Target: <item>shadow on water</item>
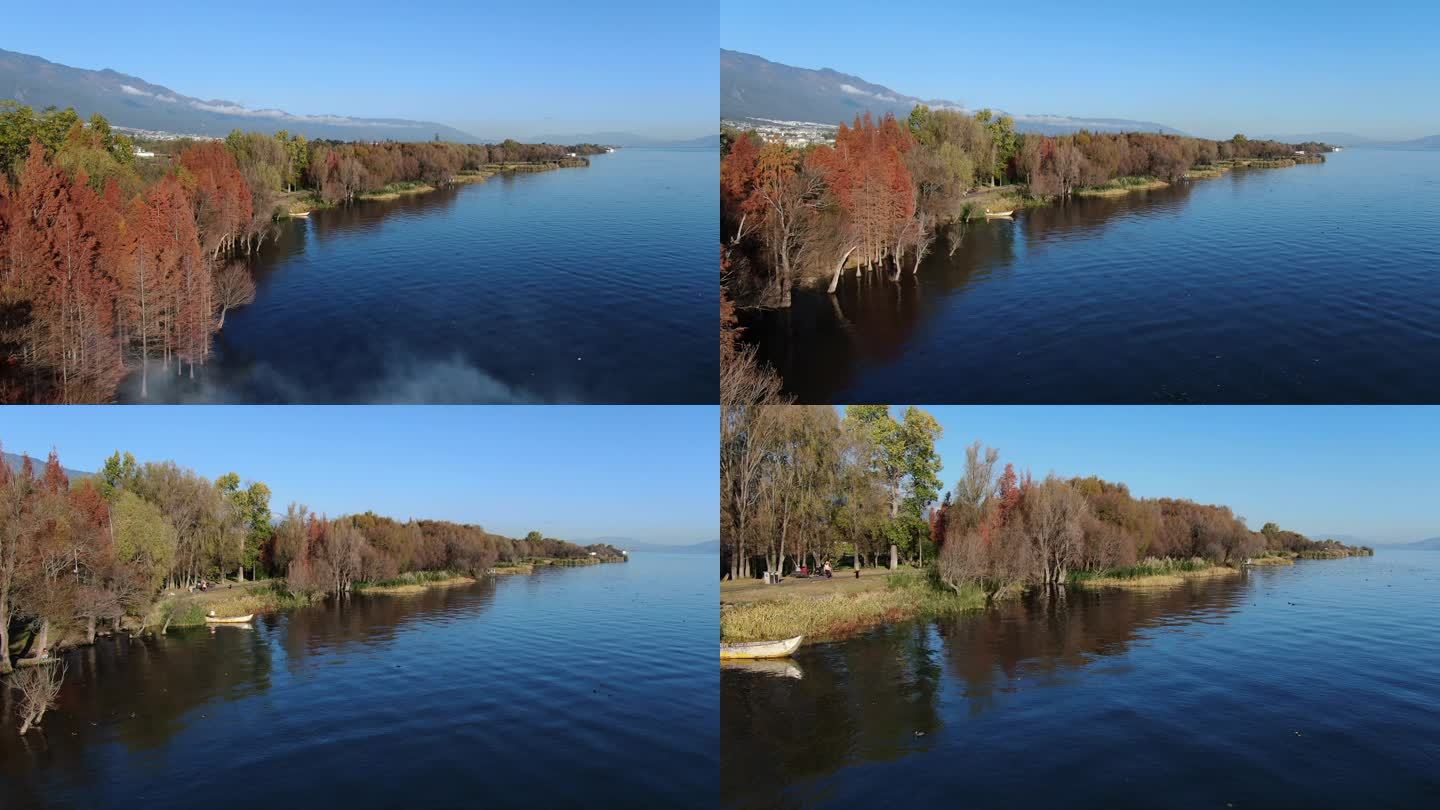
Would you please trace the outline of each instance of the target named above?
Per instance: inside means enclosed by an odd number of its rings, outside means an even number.
[[[952,257],[950,239],[940,237],[918,273],[895,283],[847,276],[836,297],[811,288],[797,294],[792,312],[747,313],[742,325],[800,402],[1227,403],[1423,403],[1436,401],[1440,380],[1426,371],[1440,361],[1440,335],[1435,328],[1440,277],[1431,271],[1440,257],[1440,153],[1346,152],[1319,164],[1232,172],[1171,187],[1108,198],[1083,198],[1018,212],[1014,221],[990,220],[969,227]]]
[[[1071,590],[1058,597],[1033,596],[1000,604],[989,610],[932,622],[911,622],[879,627],[851,640],[802,649],[795,657],[804,671],[801,680],[726,668],[721,679],[721,721],[722,801],[729,806],[799,806],[842,798],[825,779],[855,764],[893,761],[941,746],[947,726],[995,710],[1007,694],[1062,684],[1078,670],[1102,670],[1112,656],[1122,656],[1156,629],[1225,621],[1237,607],[1247,586],[1240,578],[1193,582],[1171,591],[1153,592]]]
[[[759,345],[759,358],[779,370],[788,390],[805,402],[834,402],[868,366],[889,364],[903,359],[916,336],[931,320],[943,316],[958,298],[1008,280],[1017,265],[1055,243],[1064,244],[1095,238],[1113,223],[1143,213],[1149,216],[1178,215],[1187,203],[1193,184],[1186,184],[1118,197],[1075,198],[1058,204],[1023,210],[1013,220],[997,219],[952,224],[941,230],[917,273],[904,273],[893,283],[886,274],[846,272],[835,295],[827,294],[822,287],[796,290],[791,309],[742,312],[747,339]]]
[[[493,578],[465,587],[432,589],[412,595],[353,597],[342,605],[333,602],[256,618],[254,625],[172,629],[168,634],[132,638],[126,634],[100,638],[95,645],[73,649],[63,657],[68,671],[55,708],[45,716],[41,726],[23,737],[16,734],[15,692],[0,688],[0,777],[5,800],[16,800],[15,806],[44,806],[59,783],[70,796],[104,794],[109,777],[95,752],[117,745],[141,763],[161,757],[195,725],[217,722],[222,705],[267,701],[280,666],[293,678],[316,656],[382,652],[412,625],[449,616],[472,615],[492,604],[497,585]],[[253,740],[258,747],[268,744],[264,738]]]

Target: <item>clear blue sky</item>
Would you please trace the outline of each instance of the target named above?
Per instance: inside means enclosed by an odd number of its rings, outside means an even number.
[[[957,3],[938,0],[885,4],[831,0],[777,3],[759,0],[720,0],[720,46],[807,68],[830,67],[915,97],[951,99],[973,108],[990,106],[1018,113],[1127,118],[1160,122],[1203,137],[1228,137],[1236,132],[1282,134],[1335,130],[1382,138],[1414,138],[1440,132],[1440,46],[1440,4],[1383,0],[1373,2],[1213,0],[1201,3],[1107,0],[1101,4],[1043,0],[1021,3]]]
[[[617,129],[666,137],[694,137],[714,132],[718,116],[717,9],[712,3],[643,0],[615,3],[569,0],[497,3],[454,0],[400,3],[371,0],[313,0],[253,5],[175,0],[122,3],[79,0],[63,4],[6,2],[0,29],[0,47],[87,69],[113,68],[188,95],[298,113],[422,119],[450,124],[485,138]]]
[[[0,440],[8,453],[27,452],[43,460],[53,444],[66,468],[95,471],[115,449],[132,451],[139,460],[171,460],[212,478],[233,470],[246,479],[262,480],[273,490],[272,510],[280,513],[291,500],[332,516],[369,510],[398,518],[433,518],[480,524],[492,531],[513,536],[533,530],[568,539],[626,537],[649,542],[692,543],[718,537],[718,412],[716,407],[497,406],[243,407],[205,406],[11,407],[0,410]]]
[[[1228,505],[1255,530],[1269,520],[1311,536],[1350,535],[1377,542],[1405,542],[1440,535],[1440,512],[1435,505],[1440,483],[1440,408],[1285,406],[1230,407],[944,406],[927,408],[946,429],[938,449],[945,465],[940,477],[950,490],[963,469],[965,447],[977,439],[1000,450],[1000,463],[1011,462],[1039,478],[1050,472],[1066,477],[1091,474],[1128,484],[1133,494],[1144,497],[1183,497],[1201,502]]]

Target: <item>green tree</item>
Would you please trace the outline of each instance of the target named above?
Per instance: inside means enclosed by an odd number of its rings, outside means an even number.
[[[100,473],[100,491],[107,501],[114,503],[120,491],[134,491],[139,477],[139,467],[133,454],[127,451],[123,455],[117,450],[105,461]]]
[[[149,502],[132,492],[124,489],[112,503],[112,530],[117,555],[120,560],[132,564],[145,577],[152,590],[159,587],[173,564],[177,546],[177,536],[174,528],[163,516],[158,506]]]

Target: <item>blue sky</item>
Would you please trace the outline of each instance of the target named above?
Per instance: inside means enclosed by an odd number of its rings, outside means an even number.
[[[1435,505],[1440,486],[1440,407],[1327,407],[1323,406],[1191,407],[1035,407],[927,406],[946,430],[938,449],[945,464],[941,477],[949,490],[963,468],[964,448],[977,439],[1000,450],[1001,460],[1040,477],[1050,472],[1066,477],[1092,474],[1128,484],[1135,496],[1184,498],[1229,506],[1256,530],[1268,520],[1312,536],[1349,535],[1377,542],[1405,542],[1440,535],[1440,512]]]
[[[1106,0],[1103,4],[1034,0],[1024,3],[956,3],[937,0],[883,4],[831,0],[778,3],[755,0],[720,0],[720,46],[807,68],[830,67],[917,97],[950,99],[974,108],[990,106],[1018,113],[1128,118],[1155,121],[1201,136],[1228,137],[1236,132],[1282,134],[1334,129],[1374,137],[1414,138],[1440,132],[1440,47],[1440,3],[1372,2],[1214,0],[1198,4]]]
[[[481,137],[522,137],[620,129],[666,137],[694,137],[714,132],[718,115],[718,63],[715,53],[717,8],[711,3],[644,0],[615,3],[556,0],[544,3],[394,2],[317,0],[252,6],[179,0],[121,3],[78,0],[59,7],[46,3],[7,3],[0,29],[0,46],[84,69],[112,68],[189,95],[299,113],[424,119],[453,125]]]
[[[399,518],[433,518],[475,523],[502,534],[521,535],[532,529],[563,538],[627,537],[649,542],[692,543],[718,537],[718,415],[716,407],[497,406],[271,407],[178,406],[11,407],[0,410],[0,440],[8,453],[27,452],[41,459],[55,446],[65,467],[94,471],[115,449],[130,450],[141,460],[173,460],[211,478],[233,470],[244,478],[264,481],[273,491],[272,510],[282,513],[287,502],[298,501],[330,516],[368,510]]]

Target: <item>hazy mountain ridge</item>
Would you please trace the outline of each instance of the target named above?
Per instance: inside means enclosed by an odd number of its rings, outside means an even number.
[[[23,458],[21,454],[3,452],[3,462],[14,471],[19,471],[23,465]],[[46,461],[46,456],[31,456],[33,467],[36,474],[42,474]],[[61,466],[68,477],[72,479],[88,477],[95,473],[76,470]]]
[[[777,63],[752,54],[720,49],[721,117],[729,119],[765,119],[833,124],[850,121],[856,115],[868,111],[875,115],[890,113],[904,118],[916,104],[924,103],[934,108],[971,109],[957,102],[944,99],[922,99],[828,68],[814,70]],[[1182,134],[1179,130],[1154,122],[1107,118],[1085,118],[1048,114],[1012,114],[1017,131],[1050,134],[1073,132],[1083,128],[1095,131],[1144,131]]]
[[[275,109],[251,109],[227,100],[195,98],[112,69],[88,70],[59,64],[34,56],[0,49],[0,99],[13,99],[38,109],[50,106],[74,108],[83,118],[98,112],[118,126],[195,135],[223,136],[236,129],[270,132],[281,129],[315,138],[347,140],[430,140],[438,135],[443,141],[478,142],[475,136],[444,124],[388,118],[357,118],[332,114],[301,115]]]
[[[590,143],[627,147],[676,148],[719,148],[719,134],[706,135],[687,139],[674,139],[660,138],[628,132],[613,131],[571,134],[546,134],[531,136],[529,142],[559,144]]]

